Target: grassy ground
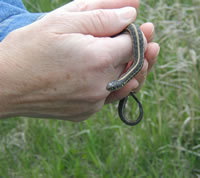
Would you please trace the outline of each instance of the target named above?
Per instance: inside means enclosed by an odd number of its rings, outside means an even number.
[[[121,178],[130,178],[134,177],[139,178],[145,177],[152,178],[185,178],[200,177],[200,84],[199,80],[200,72],[200,4],[199,0],[141,0],[141,4],[139,13],[137,23],[141,24],[142,22],[151,21],[156,25],[156,41],[160,43],[161,47],[161,51],[157,64],[152,71],[139,95],[144,107],[144,119],[141,124],[135,127],[129,127],[123,124],[118,118],[115,105],[108,105],[104,107],[102,111],[98,113],[86,122],[75,124],[69,122],[37,119],[21,118],[5,120],[0,121],[0,177],[5,178],[20,177],[31,178],[56,178],[75,177],[86,178],[95,177],[99,178],[103,177],[108,178],[114,177]],[[26,6],[33,11],[48,11],[66,2],[51,0],[26,0]],[[135,104],[130,102],[130,114],[134,114],[131,110]]]

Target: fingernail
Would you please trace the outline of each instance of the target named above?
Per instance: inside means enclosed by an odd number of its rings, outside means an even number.
[[[150,35],[153,39],[154,31],[154,25],[152,23],[148,23],[151,24],[153,28],[152,29],[151,33],[150,34]]]
[[[160,51],[160,47],[159,44],[155,43],[155,45],[157,45],[158,50],[156,54],[157,57]]]
[[[145,24],[147,24],[152,27],[148,27],[153,29],[152,30],[150,33],[149,37],[149,41],[152,41],[154,37],[154,29],[155,31],[153,23],[149,22]]]
[[[124,7],[126,8],[117,9],[117,13],[122,20],[125,20],[131,22],[135,20],[136,16],[136,9],[132,7]]]

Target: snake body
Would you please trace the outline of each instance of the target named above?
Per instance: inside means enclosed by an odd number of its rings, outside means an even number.
[[[130,67],[119,79],[115,80],[112,81],[108,83],[106,89],[109,91],[113,91],[121,89],[124,85],[125,85],[141,70],[144,63],[144,40],[143,35],[139,27],[132,23],[133,24],[128,25],[128,26],[124,31],[130,32],[128,33],[130,34],[132,41],[133,47],[133,51],[134,61],[132,65]],[[120,119],[126,124],[129,125],[135,125],[139,123],[143,117],[143,110],[142,105],[134,94],[134,92],[131,92],[130,95],[134,98],[137,103],[138,104],[140,113],[137,119],[133,121],[127,119],[124,114],[125,106],[128,99],[128,96],[120,100],[118,108],[118,111]]]

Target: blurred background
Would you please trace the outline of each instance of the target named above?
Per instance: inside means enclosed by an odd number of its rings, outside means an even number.
[[[24,118],[14,118],[0,121],[0,177],[3,178],[40,178],[64,178],[68,177],[87,178],[93,177],[102,178],[130,178],[134,177],[139,178],[145,177],[152,178],[185,178],[200,177],[200,66],[200,0],[140,0],[140,6],[136,23],[140,25],[145,22],[153,22],[155,25],[156,35],[154,40],[160,44],[161,50],[158,60],[152,71],[148,76],[144,86],[138,95],[144,107],[144,118],[140,124],[134,127],[127,126],[118,118],[117,109],[117,103],[110,105],[106,105],[100,112],[93,116],[89,120],[79,123],[75,123],[53,120],[49,120]],[[32,12],[48,12],[69,2],[65,0],[24,0],[27,9]],[[129,107],[127,111],[130,117],[135,117],[134,111],[136,107],[134,101],[129,103]]]

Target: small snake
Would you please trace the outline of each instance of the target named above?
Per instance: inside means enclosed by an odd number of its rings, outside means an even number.
[[[118,80],[114,80],[108,83],[107,87],[105,88],[109,91],[113,91],[118,90],[128,83],[137,73],[141,70],[144,63],[144,40],[143,35],[139,27],[132,23],[133,24],[128,25],[128,27],[123,31],[128,31],[130,34],[132,40],[133,46],[134,61],[133,63],[127,71],[127,72],[122,75]],[[143,110],[142,105],[134,94],[134,92],[131,92],[130,95],[134,98],[138,105],[140,113],[137,119],[133,121],[126,119],[125,115],[124,114],[125,106],[128,99],[128,96],[120,100],[118,107],[118,113],[120,118],[125,124],[130,125],[132,126],[137,124],[142,120],[143,116]]]

